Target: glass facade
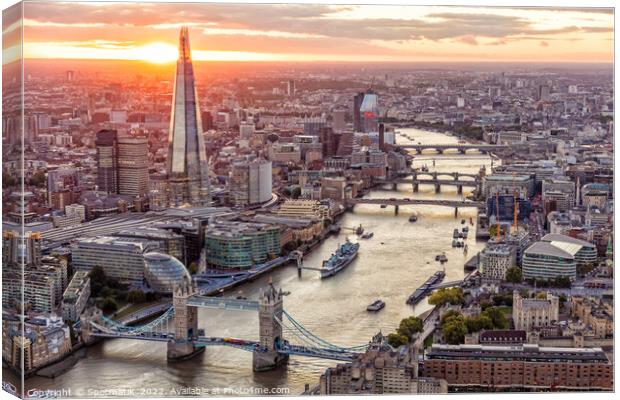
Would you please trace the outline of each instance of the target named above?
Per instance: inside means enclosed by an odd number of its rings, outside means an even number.
[[[195,205],[210,205],[207,161],[200,117],[198,98],[195,85],[193,68],[187,28],[182,28],[179,41],[179,57],[177,63],[172,106],[169,139],[168,162],[167,169],[172,198],[172,205],[177,206],[186,204]]]
[[[262,224],[254,224],[234,222],[226,223],[221,222],[216,225],[208,228],[205,242],[207,253],[207,263],[215,267],[225,269],[247,269],[256,264],[265,262],[279,254],[280,250],[280,230],[277,226]]]
[[[177,259],[168,255],[156,252],[151,252],[144,255],[145,263],[145,277],[150,288],[157,292],[164,293],[171,293],[175,285],[182,283],[184,279],[191,281],[191,277],[188,271],[182,263]]]

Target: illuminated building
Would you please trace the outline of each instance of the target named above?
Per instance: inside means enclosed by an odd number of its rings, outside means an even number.
[[[185,204],[196,205],[210,205],[210,200],[208,176],[208,168],[197,94],[195,85],[188,30],[184,26],[181,30],[179,42],[179,57],[177,62],[169,136],[169,145],[167,165],[168,176],[172,197],[171,201],[173,205],[178,206]]]

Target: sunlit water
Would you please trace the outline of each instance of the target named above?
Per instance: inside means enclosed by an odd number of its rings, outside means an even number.
[[[360,205],[341,219],[341,227],[354,227],[362,224],[366,231],[375,232],[371,240],[360,240],[361,246],[358,258],[337,276],[323,280],[319,279],[318,272],[306,270],[300,279],[294,266],[285,267],[237,289],[249,298],[256,299],[260,290],[272,277],[274,284],[292,293],[284,299],[284,308],[312,332],[335,344],[354,345],[365,343],[378,331],[391,332],[403,317],[420,314],[430,307],[424,300],[414,308],[405,304],[407,296],[440,267],[434,256],[443,252],[447,254],[446,281],[464,277],[463,264],[484,245],[475,241],[475,227],[471,226],[468,240],[469,254],[465,256],[462,249],[451,248],[453,228],[462,228],[461,219],[475,218],[475,209],[461,209],[457,220],[452,208],[427,206],[401,206],[399,215],[395,217],[393,206],[382,209],[377,205]],[[95,391],[124,388],[137,390],[132,395],[173,395],[172,389],[186,387],[227,388],[237,389],[285,387],[290,389],[290,394],[299,394],[307,383],[315,386],[324,368],[335,365],[335,361],[292,356],[287,365],[271,372],[253,373],[251,353],[226,347],[209,348],[195,359],[179,363],[167,363],[166,358],[166,344],[125,340],[108,340],[87,349],[87,357],[81,360],[71,369],[55,379],[35,377],[26,381],[27,388],[53,389],[70,388],[72,396],[89,396],[115,393]],[[200,327],[205,329],[207,335],[258,340],[258,322],[256,313],[212,310],[200,310]],[[425,164],[433,171],[477,173],[482,165],[490,166],[490,157],[478,154],[424,154],[416,157],[413,165],[418,168]],[[369,196],[373,198],[407,197],[412,198],[461,198],[452,186],[442,187],[441,194],[435,194],[433,186],[420,185],[420,192],[413,194],[410,185],[402,184],[396,191],[386,190],[373,191]],[[318,266],[344,241],[348,231],[344,228],[340,235],[330,237],[303,261],[306,266]],[[457,139],[446,135],[414,129],[400,129],[414,137],[416,143],[455,143]],[[366,306],[378,297],[386,301],[386,307],[378,313],[367,313]],[[419,215],[416,223],[407,222],[413,211]],[[404,137],[398,136],[398,143],[409,142]],[[153,388],[156,392],[143,392],[143,388]],[[349,233],[350,240],[359,240]]]

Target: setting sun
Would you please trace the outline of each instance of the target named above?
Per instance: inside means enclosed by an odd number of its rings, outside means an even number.
[[[178,55],[176,47],[170,44],[161,42],[155,42],[146,44],[135,49],[135,58],[138,59],[154,63],[166,63],[173,62],[177,59]]]

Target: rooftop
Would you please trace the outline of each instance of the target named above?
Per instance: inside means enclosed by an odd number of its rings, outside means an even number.
[[[570,253],[560,248],[555,246],[549,242],[544,242],[536,242],[529,247],[525,250],[524,254],[540,254],[553,257],[557,257],[569,259],[574,259],[574,253]]]

